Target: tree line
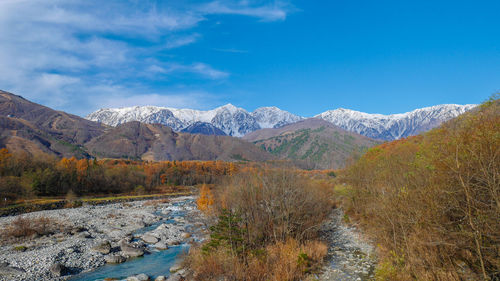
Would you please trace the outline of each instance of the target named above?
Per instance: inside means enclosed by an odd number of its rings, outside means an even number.
[[[118,193],[150,193],[156,191],[161,187],[176,186],[190,186],[204,183],[209,184],[216,182],[222,177],[234,174],[238,168],[238,164],[229,162],[217,161],[170,161],[156,162],[110,159],[99,160],[93,159],[59,158],[43,155],[35,157],[21,153],[13,154],[4,148],[0,150],[0,197],[5,198],[10,202],[23,198],[38,196],[64,196],[70,191],[79,196]]]

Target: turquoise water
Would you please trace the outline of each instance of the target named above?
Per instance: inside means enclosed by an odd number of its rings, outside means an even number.
[[[142,257],[132,259],[120,264],[107,264],[90,272],[78,274],[68,280],[77,281],[91,281],[102,280],[105,278],[109,278],[126,279],[127,277],[143,273],[149,276],[153,279],[160,275],[167,276],[170,276],[169,270],[176,262],[179,255],[180,254],[189,250],[189,245],[183,243],[182,245],[172,246],[169,249],[160,251],[154,250],[149,254],[147,254]],[[171,224],[175,222],[173,219],[168,219],[153,224],[147,227],[137,230],[134,234],[141,234],[155,229],[161,224]],[[155,214],[167,217],[181,217],[185,215],[185,212],[180,210],[175,210],[166,215],[159,212]],[[179,207],[193,202],[193,200],[187,200],[185,201],[177,202],[172,205]],[[191,228],[189,225],[187,229]]]
[[[136,258],[121,264],[111,265],[106,265],[90,272],[77,275],[69,280],[82,281],[89,281],[102,280],[105,278],[112,278],[125,279],[130,276],[143,273],[149,276],[154,280],[154,278],[160,275],[169,276],[169,269],[174,265],[179,254],[183,253],[189,249],[189,245],[180,245],[178,246],[173,246],[169,249],[152,253],[139,258]]]

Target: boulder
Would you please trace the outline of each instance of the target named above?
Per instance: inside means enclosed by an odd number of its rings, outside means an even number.
[[[171,267],[169,271],[172,273],[175,273],[181,270],[182,269],[183,269],[182,265],[178,263],[176,264],[175,264]]]
[[[150,280],[149,276],[148,276],[145,274],[141,274],[134,276],[139,279],[141,281],[146,281]]]
[[[119,229],[115,229],[111,231],[106,234],[113,239],[112,240],[116,241],[124,237],[128,234],[127,232]]]
[[[67,268],[63,265],[60,263],[56,263],[51,266],[50,266],[49,270],[54,276],[59,277],[65,275],[67,272]]]
[[[144,250],[127,245],[124,244],[120,246],[121,250],[123,253],[125,255],[129,257],[136,257],[143,256],[144,254]]]
[[[131,276],[126,279],[126,281],[148,281],[150,280],[149,276],[148,276],[145,274],[138,274],[140,275]]]
[[[186,232],[183,232],[181,235],[182,238],[185,239],[192,237],[191,236],[191,234]]]
[[[77,237],[82,238],[92,238],[91,234],[87,231],[84,231],[79,233],[78,232]]]
[[[147,234],[142,235],[141,239],[145,242],[150,244],[154,244],[158,242],[159,240],[158,238],[150,234],[146,233]]]
[[[168,279],[164,276],[160,276],[156,277],[154,281],[165,281]]]
[[[126,258],[120,255],[114,254],[110,255],[108,255],[104,257],[105,261],[112,264],[122,263],[126,261]]]
[[[92,248],[91,250],[105,255],[109,254],[111,250],[111,245],[109,241],[104,241],[100,243],[93,247]]]
[[[169,281],[179,281],[184,280],[181,275],[176,273],[177,274],[174,274],[170,275],[168,279],[166,280]]]
[[[168,245],[165,242],[161,241],[155,244],[154,245],[155,248],[159,250],[164,250],[168,249]]]
[[[3,277],[12,275],[16,275],[21,274],[25,272],[26,271],[20,268],[8,266],[10,265],[6,263],[0,263],[0,277]]]

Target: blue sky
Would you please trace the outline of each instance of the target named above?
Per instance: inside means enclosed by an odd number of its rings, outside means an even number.
[[[0,0],[0,89],[7,90],[48,106],[80,115],[85,115],[101,107],[118,107],[136,105],[151,105],[208,109],[229,103],[251,110],[261,106],[273,105],[302,116],[311,116],[327,110],[342,107],[366,112],[387,114],[405,112],[421,107],[445,103],[479,103],[500,89],[500,23],[498,19],[500,1],[305,1],[230,1],[220,0],[198,1],[153,1],[141,0],[119,1],[73,0]]]

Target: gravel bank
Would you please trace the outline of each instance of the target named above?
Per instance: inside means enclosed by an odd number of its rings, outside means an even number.
[[[373,276],[373,272],[376,262],[374,248],[370,243],[363,239],[358,230],[354,227],[346,225],[343,221],[344,214],[341,209],[336,209],[331,215],[327,223],[324,224],[321,230],[322,236],[328,243],[328,263],[324,266],[322,274],[317,279],[324,281],[355,281],[370,280]]]
[[[57,220],[65,226],[66,231],[52,235],[32,238],[21,241],[6,243],[0,246],[0,280],[65,280],[73,275],[99,267],[109,262],[123,262],[128,259],[142,255],[152,248],[164,249],[171,245],[187,242],[193,239],[191,232],[198,216],[194,203],[186,204],[182,207],[187,215],[183,218],[176,218],[172,224],[162,224],[163,221],[174,219],[171,215],[180,209],[174,203],[184,201],[192,202],[193,196],[173,198],[167,203],[159,203],[151,204],[151,200],[112,204],[99,206],[85,206],[77,208],[34,212],[22,215],[26,218],[34,218],[45,217]],[[0,228],[5,228],[18,216],[0,217]]]

